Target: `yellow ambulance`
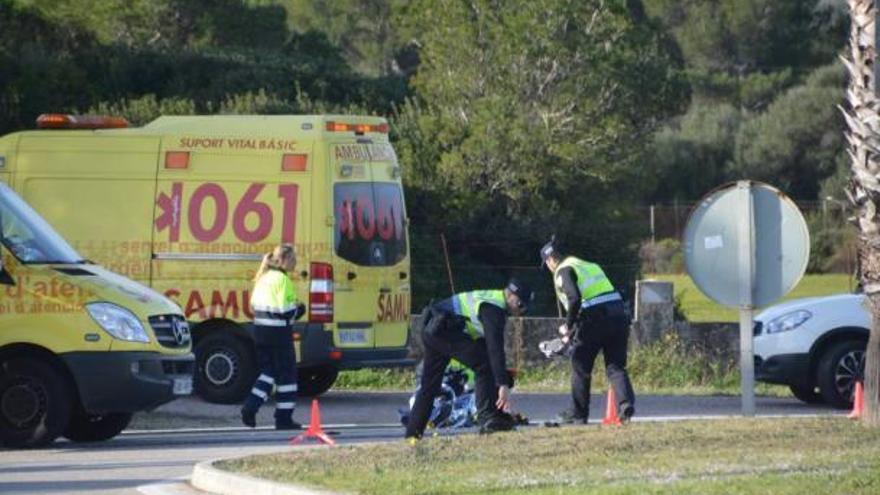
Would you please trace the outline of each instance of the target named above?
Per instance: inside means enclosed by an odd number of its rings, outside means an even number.
[[[155,292],[84,259],[6,184],[10,174],[0,166],[0,354],[0,445],[11,447],[32,447],[48,444],[61,434],[74,441],[97,441],[112,438],[128,425],[133,412],[149,409],[191,392],[194,363],[187,324],[177,304]]]
[[[177,302],[190,322],[196,357],[196,391],[209,402],[239,402],[249,390],[257,373],[249,301],[253,275],[263,254],[280,242],[294,243],[298,257],[296,272],[290,274],[309,313],[294,327],[301,395],[321,394],[332,386],[340,369],[412,365],[407,349],[410,296],[409,246],[400,166],[388,138],[388,124],[383,118],[334,115],[286,116],[167,116],[135,129],[120,118],[47,114],[38,118],[38,130],[18,132],[0,138],[0,157],[16,191],[60,230],[79,252],[115,271],[146,284]]]

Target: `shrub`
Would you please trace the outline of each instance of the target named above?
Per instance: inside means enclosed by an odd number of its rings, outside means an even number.
[[[684,272],[684,261],[681,243],[677,239],[667,238],[653,243],[649,241],[642,244],[639,251],[642,273],[665,274],[676,274]]]

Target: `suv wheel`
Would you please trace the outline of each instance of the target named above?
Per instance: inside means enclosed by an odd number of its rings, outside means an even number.
[[[820,404],[824,403],[824,399],[819,391],[817,391],[817,387],[806,387],[795,385],[789,385],[789,389],[796,398],[805,403],[810,404]]]
[[[817,380],[822,396],[827,403],[839,409],[844,409],[852,407],[855,380],[862,378],[864,374],[865,356],[865,350],[866,344],[862,341],[853,340],[836,343],[827,349],[823,354],[819,362]]]

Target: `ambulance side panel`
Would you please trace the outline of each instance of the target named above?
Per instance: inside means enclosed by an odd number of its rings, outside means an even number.
[[[267,139],[240,137],[231,138],[165,137],[160,155],[155,203],[153,255],[153,288],[179,302],[188,320],[195,322],[218,321],[249,322],[252,318],[249,303],[253,277],[263,255],[283,241],[295,244],[298,255],[296,273],[289,274],[297,283],[297,293],[301,299],[308,296],[309,235],[313,220],[312,203],[312,169],[310,145],[279,139],[282,150],[260,148]],[[303,170],[282,170],[285,155],[298,155],[288,163],[304,163]]]
[[[157,138],[146,136],[103,136],[100,132],[72,132],[48,134],[22,134],[18,148],[14,189],[43,216],[85,257],[115,272],[146,284],[150,282],[150,249],[152,233],[153,199],[155,188],[156,158],[159,142]]]

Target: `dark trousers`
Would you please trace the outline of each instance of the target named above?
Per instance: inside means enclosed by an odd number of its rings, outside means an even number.
[[[585,310],[577,324],[577,341],[574,345],[571,358],[572,368],[571,382],[573,407],[572,412],[575,417],[588,419],[591,387],[591,375],[596,357],[601,350],[603,354],[608,382],[614,390],[619,409],[626,403],[635,405],[635,395],[626,369],[629,322],[622,303],[609,303]]]
[[[475,391],[479,422],[483,423],[498,412],[495,403],[497,399],[497,388],[491,370],[485,338],[474,340],[462,332],[448,332],[440,336],[424,333],[422,339],[424,346],[424,359],[421,380],[407,424],[406,437],[420,437],[425,429],[433,407],[434,399],[440,391],[445,370],[452,357],[472,369],[476,376]]]
[[[264,329],[257,329],[255,333],[257,357],[260,374],[244,404],[244,409],[255,413],[272,393],[273,385],[275,389],[275,420],[285,422],[291,420],[295,404],[297,389],[297,375],[295,350],[289,328],[280,328],[268,327]]]

